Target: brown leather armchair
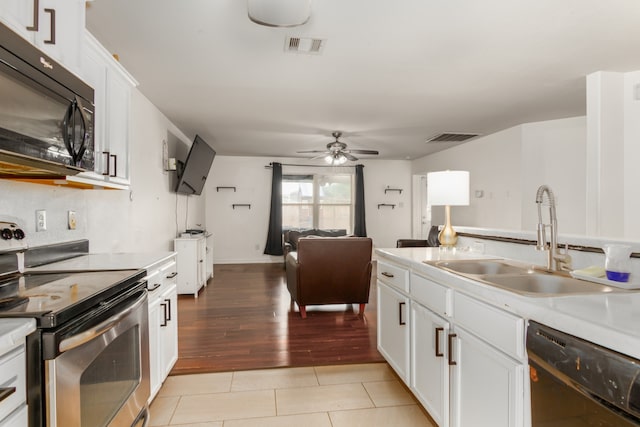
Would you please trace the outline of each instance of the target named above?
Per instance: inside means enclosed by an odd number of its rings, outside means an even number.
[[[363,237],[343,237],[339,238],[323,237],[306,237],[298,239],[298,247],[296,252],[290,252],[287,256],[286,264],[287,284],[292,300],[298,304],[302,318],[306,318],[306,305],[334,304],[359,304],[359,311],[362,315],[366,303],[368,303],[372,268],[372,239]]]

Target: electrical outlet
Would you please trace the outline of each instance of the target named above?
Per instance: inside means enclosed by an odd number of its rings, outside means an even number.
[[[68,229],[73,230],[77,229],[76,228],[76,215],[75,211],[69,210],[68,213]]]
[[[41,231],[45,231],[47,228],[47,221],[46,210],[37,210],[36,213],[36,230],[37,232]]]

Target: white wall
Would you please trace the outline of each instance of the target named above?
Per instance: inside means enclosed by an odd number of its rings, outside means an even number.
[[[264,168],[272,161],[294,164],[307,164],[309,160],[292,158],[281,158],[217,156],[206,184],[207,201],[206,205],[207,217],[206,221],[208,230],[213,233],[214,243],[214,263],[282,262],[282,257],[263,255],[267,234],[270,204],[271,184],[271,169]],[[364,165],[366,217],[367,232],[377,247],[394,246],[398,238],[410,236],[411,212],[411,186],[410,161],[389,161],[367,160],[359,162]],[[288,167],[284,166],[283,173],[291,171],[317,173],[319,168]],[[388,192],[385,196],[384,189],[388,186],[395,188],[404,188],[402,194]],[[397,204],[394,209],[382,207],[378,210],[377,205],[382,203]],[[232,190],[215,190],[219,186],[229,186],[236,187],[236,193]],[[251,203],[251,208],[242,207],[232,208],[233,203],[238,204]],[[340,171],[353,172],[353,169],[340,169]]]
[[[425,174],[432,171],[451,170],[466,170],[470,172],[470,185],[471,197],[469,206],[456,206],[451,209],[452,225],[458,225],[510,229],[521,229],[522,171],[520,161],[522,154],[522,131],[521,127],[514,127],[413,161],[412,170],[414,174]],[[444,207],[434,206],[432,210],[432,223],[436,225],[444,224]],[[476,191],[482,191],[482,197],[476,197]]]
[[[415,160],[412,166],[414,174],[448,169],[470,170],[470,207],[452,206],[452,225],[493,228],[519,230],[534,229],[537,222],[536,189],[543,184],[549,185],[555,193],[558,203],[559,228],[562,233],[585,234],[586,118],[576,117],[521,125]],[[443,208],[433,206],[433,224],[443,224]],[[482,191],[482,196],[475,194]]]
[[[0,180],[0,199],[2,203],[0,218],[13,220],[24,228],[31,246],[86,238],[90,239],[90,249],[94,252],[164,251],[173,249],[173,239],[178,231],[205,223],[205,196],[198,197],[176,196],[171,186],[173,172],[164,173],[162,165],[162,141],[167,140],[173,153],[185,153],[192,142],[138,91],[134,90],[132,95],[131,112],[132,121],[130,154],[131,168],[131,191],[113,190],[85,190]],[[35,213],[36,209],[47,209],[48,230],[35,233]],[[66,210],[75,210],[77,215],[77,230],[67,230]]]

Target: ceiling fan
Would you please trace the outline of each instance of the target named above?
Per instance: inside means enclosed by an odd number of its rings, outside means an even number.
[[[332,165],[341,164],[345,163],[347,160],[354,161],[359,159],[352,154],[360,154],[377,155],[380,153],[376,150],[356,149],[347,149],[347,144],[339,141],[339,137],[343,136],[341,132],[336,131],[331,134],[335,139],[335,141],[327,144],[327,150],[315,150],[297,151],[297,153],[319,153],[321,154],[312,158],[313,159],[324,158],[326,162]]]

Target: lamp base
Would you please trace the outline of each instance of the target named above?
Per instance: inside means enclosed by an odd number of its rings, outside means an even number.
[[[456,246],[457,240],[457,234],[451,225],[450,214],[450,206],[446,204],[445,208],[445,212],[446,222],[443,228],[440,232],[438,236],[439,241],[440,245],[446,248],[451,248]]]

